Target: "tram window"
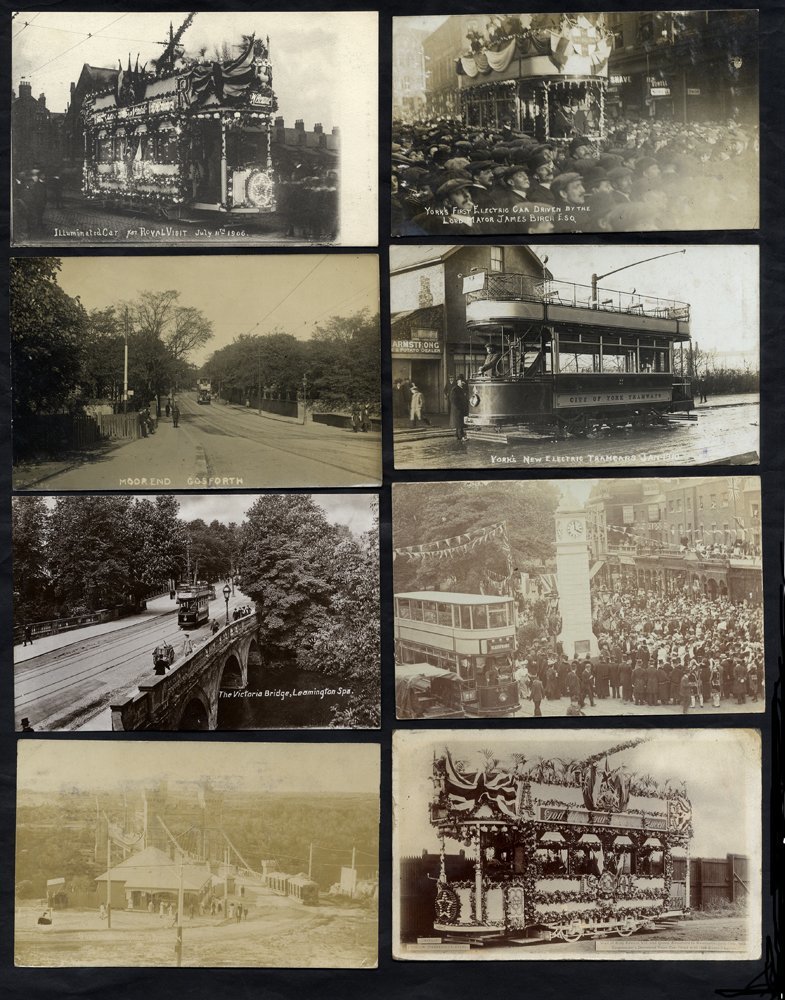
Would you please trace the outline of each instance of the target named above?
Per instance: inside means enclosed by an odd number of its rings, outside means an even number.
[[[467,605],[463,605],[459,607],[460,615],[460,626],[464,629],[472,629],[471,607]]]
[[[487,608],[488,620],[488,628],[494,628],[503,627],[507,625],[507,610],[506,605],[501,605],[497,606],[491,606]]]
[[[580,344],[565,342],[561,342],[559,348],[559,360],[560,370],[567,373],[572,372],[582,374],[600,372],[600,361],[599,346],[595,347],[589,344]]]
[[[419,621],[423,621],[422,605],[422,601],[412,600],[411,603],[411,616],[412,620]]]
[[[408,599],[398,599],[398,616],[401,618],[410,619],[412,616],[410,602]]]
[[[452,606],[444,603],[438,603],[437,608],[437,620],[440,625],[452,626],[453,624]]]
[[[475,673],[471,659],[467,658],[460,658],[458,665],[458,669],[459,675],[462,680],[473,681],[475,678]]]
[[[103,136],[98,139],[97,144],[96,155],[98,162],[110,162],[113,158],[113,142],[111,137]]]
[[[432,601],[424,601],[422,604],[422,618],[423,622],[432,623],[436,623],[437,619],[436,602]]]
[[[474,629],[481,628],[483,629],[488,628],[488,608],[484,605],[475,605],[473,608],[473,625]]]

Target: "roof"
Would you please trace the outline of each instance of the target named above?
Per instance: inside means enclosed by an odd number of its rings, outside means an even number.
[[[181,864],[156,847],[149,847],[132,855],[96,878],[96,881],[123,882],[126,889],[179,890],[181,871],[184,890],[199,891],[211,880],[211,873],[208,865],[190,862]]]
[[[395,670],[397,680],[401,679],[421,676],[426,677],[457,678],[457,675],[452,671],[427,663],[416,663],[414,664],[397,664]]]
[[[460,250],[465,249],[467,245],[418,245],[397,245],[390,248],[390,273],[394,274],[424,266],[439,264]],[[528,246],[521,244],[516,244],[516,248],[529,254],[538,268],[544,268],[544,264],[536,253]]]
[[[395,598],[406,598],[419,600],[436,601],[453,604],[463,605],[508,603],[512,598],[505,596],[472,594],[432,591],[397,593]]]

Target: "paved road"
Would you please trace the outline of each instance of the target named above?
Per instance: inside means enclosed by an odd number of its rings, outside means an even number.
[[[759,449],[759,406],[754,401],[747,404],[704,409],[699,414],[697,422],[676,425],[653,431],[624,431],[603,433],[587,439],[551,440],[533,440],[506,445],[495,445],[473,440],[464,445],[446,437],[407,441],[399,439],[395,446],[395,468],[491,468],[524,470],[528,468],[570,468],[616,466],[706,465],[731,460],[757,464]]]
[[[97,635],[89,628],[68,633],[73,638],[70,643],[15,664],[15,708],[16,728],[21,729],[21,717],[28,717],[35,731],[111,730],[110,705],[131,697],[136,691],[140,682],[154,679],[151,651],[164,639],[174,646],[178,659],[186,633],[190,636],[195,648],[210,635],[207,627],[185,633],[177,624],[176,607],[173,603],[172,611],[128,627]],[[221,594],[210,604],[210,615],[223,624],[226,608]],[[230,614],[235,606],[249,602],[239,591],[229,601]]]
[[[184,393],[177,397],[182,419],[176,429],[163,414],[155,434],[93,456],[79,464],[31,484],[30,488],[51,490],[219,488],[269,488],[377,486],[381,480],[381,435],[377,432],[356,435],[349,430],[311,423],[304,425],[259,415],[257,411],[215,402],[210,405],[198,405],[195,393]],[[36,477],[25,468],[25,483]]]

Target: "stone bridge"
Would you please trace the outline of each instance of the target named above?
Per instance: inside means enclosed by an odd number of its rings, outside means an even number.
[[[139,686],[139,693],[124,703],[111,706],[113,731],[157,730],[162,731],[192,731],[222,729],[220,717],[221,692],[261,688],[262,661],[259,625],[256,614],[251,614],[222,628],[188,657],[177,660],[167,673]]]

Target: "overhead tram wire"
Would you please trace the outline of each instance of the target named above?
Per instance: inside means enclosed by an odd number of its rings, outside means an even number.
[[[241,336],[249,336],[277,310],[282,305],[291,297],[294,293],[315,271],[327,258],[326,254],[321,257],[310,271],[301,279],[297,283],[288,293],[259,320]]]
[[[100,34],[100,32],[96,33],[87,33],[86,36],[56,56],[30,72],[31,76],[39,72],[43,69],[64,56],[83,43]],[[122,14],[100,30],[103,31],[109,28],[127,16],[128,12]]]
[[[42,30],[57,32],[115,41],[128,42],[132,42],[140,44],[149,44],[150,38],[143,39],[126,36],[115,36],[103,34],[103,31],[88,33],[74,29],[62,28],[40,23],[35,24],[31,21],[26,24],[25,27],[35,27]],[[24,27],[13,37],[16,38],[24,29]]]
[[[38,17],[40,16],[40,12],[33,16],[32,20],[24,22],[23,26],[12,36],[14,39],[18,38],[25,29],[33,25]],[[16,13],[12,16],[16,17]]]

